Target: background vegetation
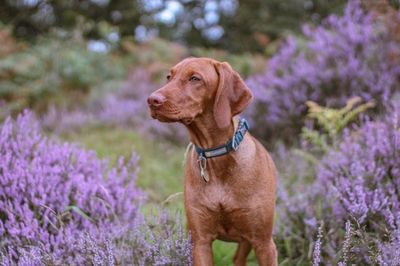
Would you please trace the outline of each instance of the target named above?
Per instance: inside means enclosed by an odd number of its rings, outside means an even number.
[[[188,138],[181,125],[167,125],[151,120],[147,112],[146,97],[163,83],[167,69],[187,56],[206,56],[228,62],[240,73],[254,93],[256,99],[244,114],[251,122],[251,132],[263,142],[274,157],[279,173],[278,197],[274,237],[277,244],[280,265],[400,265],[400,160],[400,14],[398,1],[292,0],[288,1],[182,0],[123,1],[93,0],[88,1],[2,0],[0,17],[0,264],[9,265],[191,265],[190,237],[184,231],[182,163]],[[216,241],[213,247],[216,265],[231,265],[236,245]],[[256,266],[255,256],[251,254],[248,263]]]

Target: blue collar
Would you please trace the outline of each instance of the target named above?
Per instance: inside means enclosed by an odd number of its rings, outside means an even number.
[[[215,148],[204,149],[195,145],[195,149],[200,159],[206,159],[221,156],[226,154],[232,151],[236,151],[244,138],[245,133],[248,131],[249,127],[248,123],[245,118],[241,118],[239,121],[238,127],[235,132],[232,138],[227,143],[222,145]]]

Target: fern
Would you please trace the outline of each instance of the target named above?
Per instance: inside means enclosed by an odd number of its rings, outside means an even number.
[[[313,146],[313,148],[320,152],[325,153],[332,144],[334,140],[342,131],[346,127],[362,113],[375,106],[375,102],[373,100],[361,104],[362,100],[360,97],[353,97],[347,101],[345,106],[341,108],[330,108],[321,106],[312,101],[307,101],[306,104],[309,108],[307,116],[308,117],[316,121],[316,123],[320,128],[320,130],[304,127],[302,129],[301,137]]]

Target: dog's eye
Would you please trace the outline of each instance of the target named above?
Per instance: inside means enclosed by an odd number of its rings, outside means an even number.
[[[200,81],[200,78],[196,77],[197,76],[193,76],[188,80],[191,81]]]
[[[171,79],[171,75],[167,75],[166,78],[168,81]]]

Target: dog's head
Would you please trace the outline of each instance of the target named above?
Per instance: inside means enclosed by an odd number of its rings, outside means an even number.
[[[222,63],[209,58],[187,58],[176,65],[172,68],[167,76],[167,83],[161,88],[151,94],[147,101],[149,106],[152,117],[162,122],[181,122],[188,125],[200,115],[206,112],[211,112],[219,128],[224,128],[229,126],[232,117],[242,112],[252,99],[251,92],[240,77],[238,73],[234,71],[228,63]]]

